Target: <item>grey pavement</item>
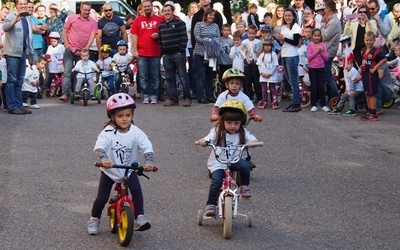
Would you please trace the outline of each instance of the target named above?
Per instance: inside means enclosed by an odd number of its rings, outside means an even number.
[[[197,226],[197,210],[204,209],[210,182],[207,175],[206,162],[211,149],[195,146],[194,141],[206,135],[212,125],[208,120],[213,105],[197,104],[195,100],[192,107],[164,107],[160,104],[147,106],[139,103],[135,115],[135,124],[146,132],[153,144],[159,172],[149,174],[150,180],[140,178],[145,198],[145,213],[153,225],[149,231],[135,233],[128,249],[400,249],[400,111],[395,107],[385,111],[379,122],[371,123],[360,121],[361,113],[357,117],[331,116],[321,111],[313,113],[307,109],[297,113],[285,113],[269,109],[259,111],[265,118],[264,123],[251,123],[249,128],[257,138],[265,143],[264,147],[251,150],[253,159],[257,167],[251,174],[252,199],[239,201],[239,211],[246,213],[251,210],[254,214],[253,228],[247,228],[245,219],[234,219],[232,240],[225,240],[222,236],[222,225],[220,220],[206,220],[203,226]],[[96,194],[100,172],[93,164],[96,160],[92,151],[97,136],[106,120],[105,105],[92,102],[85,108],[82,103],[71,104],[58,102],[58,98],[44,98],[37,103],[42,107],[31,115],[15,116],[0,112],[0,249],[119,249],[117,236],[110,233],[105,208],[101,222],[99,236],[89,236],[86,232],[86,222],[89,218],[91,206]],[[285,100],[281,107],[289,105]]]

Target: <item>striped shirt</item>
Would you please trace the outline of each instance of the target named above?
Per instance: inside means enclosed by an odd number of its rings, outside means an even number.
[[[204,51],[205,49],[204,44],[204,40],[209,39],[215,38],[219,38],[220,36],[220,30],[217,24],[215,23],[210,24],[206,24],[202,22],[197,22],[194,29],[194,34],[196,42],[194,53],[195,55],[199,55],[204,56]]]
[[[160,51],[161,55],[168,54],[172,54],[181,53],[186,55],[186,50],[188,38],[186,31],[186,24],[181,19],[177,18],[173,18],[170,22],[164,21],[159,25],[158,29],[159,39]]]

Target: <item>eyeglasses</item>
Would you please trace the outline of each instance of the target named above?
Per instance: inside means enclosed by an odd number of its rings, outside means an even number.
[[[114,10],[112,9],[107,9],[102,11],[106,12],[112,12]]]
[[[371,10],[375,10],[377,8],[368,8]]]

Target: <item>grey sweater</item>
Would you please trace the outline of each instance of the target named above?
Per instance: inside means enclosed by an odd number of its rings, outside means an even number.
[[[12,24],[16,16],[16,12],[10,12],[7,16],[3,22],[2,28],[5,33],[4,44],[4,54],[9,56],[16,57],[22,57],[23,51],[23,45],[24,41],[23,40],[22,21],[19,21],[13,25]],[[28,23],[29,29],[29,38],[28,36],[29,41],[27,42],[28,46],[25,52],[27,56],[28,55],[33,55],[32,32],[32,25],[30,17],[25,17]]]
[[[340,41],[340,36],[342,32],[342,29],[340,21],[337,16],[338,15],[334,14],[331,20],[330,20],[326,23],[322,23],[321,30],[323,41],[323,42],[326,46],[328,52],[329,58],[334,58],[337,54],[338,48]]]

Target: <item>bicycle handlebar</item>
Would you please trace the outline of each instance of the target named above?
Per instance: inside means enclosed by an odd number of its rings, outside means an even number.
[[[135,162],[130,165],[131,166],[117,165],[113,165],[112,168],[124,169],[128,170],[131,169],[135,171],[139,176],[143,176],[148,179],[150,178],[143,173],[144,172],[157,172],[158,170],[159,169],[155,166],[153,166],[147,169],[146,170],[144,166],[141,166],[137,163]],[[101,162],[96,162],[95,165],[97,167],[103,167],[103,163]]]

